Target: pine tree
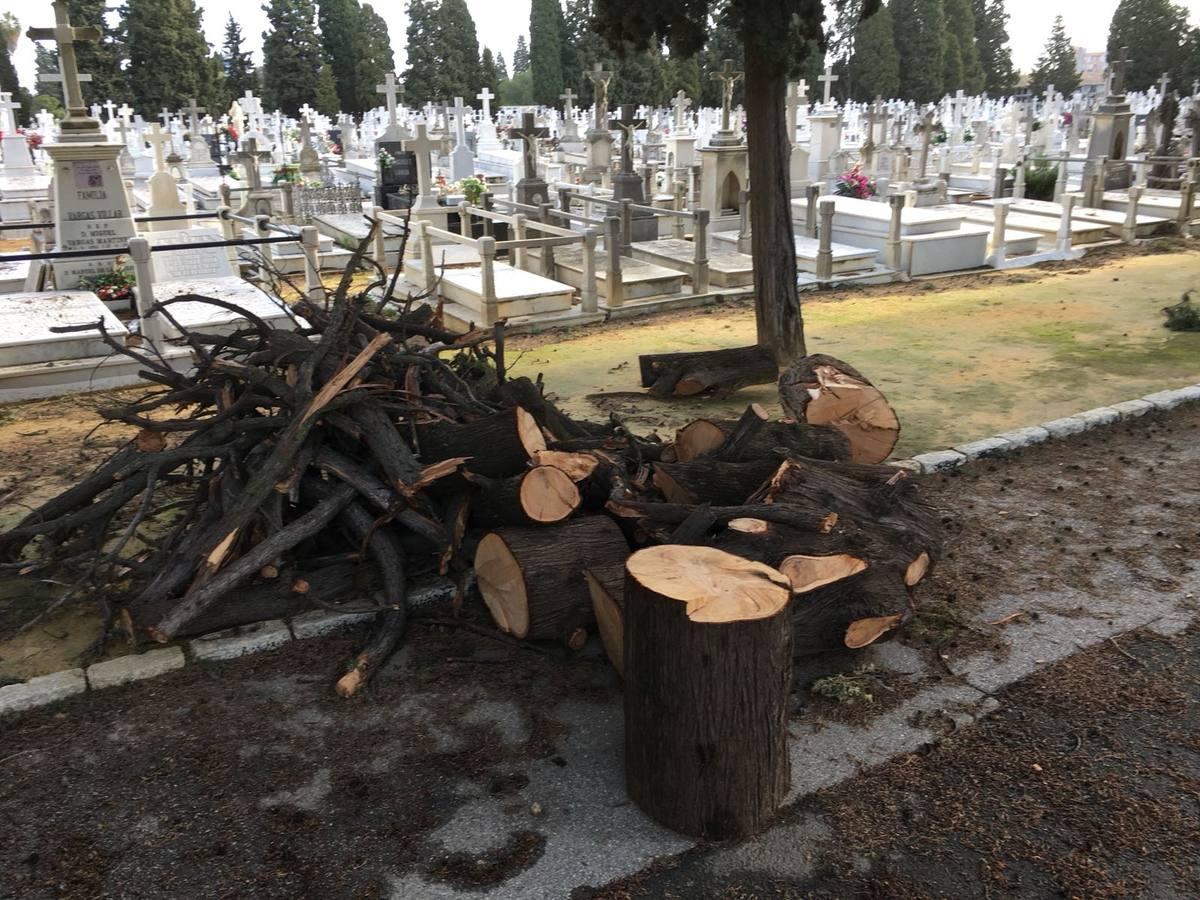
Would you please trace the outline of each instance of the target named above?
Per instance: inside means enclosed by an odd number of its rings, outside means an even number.
[[[438,69],[441,64],[440,51],[441,42],[438,15],[439,8],[437,0],[408,0],[408,22],[406,37],[408,50],[407,67],[404,74],[404,81],[407,99],[410,104],[417,105],[436,96],[439,76]]]
[[[200,12],[193,0],[128,0],[125,9],[125,22],[129,60],[129,89],[135,108],[150,120],[156,116],[160,108],[178,109],[194,98],[203,106],[218,101],[216,80],[211,61],[211,49],[204,38]]]
[[[233,98],[244,96],[247,90],[256,93],[259,91],[258,74],[254,66],[251,53],[243,50],[243,36],[239,24],[230,13],[226,26],[223,50],[226,85],[229,96]]]
[[[944,91],[948,93],[961,89],[971,96],[983,90],[985,78],[977,47],[975,17],[970,0],[944,0],[947,60],[944,66]]]
[[[33,99],[33,113],[44,109],[59,117],[65,114],[61,84],[41,81],[39,76],[57,73],[59,64],[56,52],[48,45],[38,41],[35,45],[35,61],[38,90]]]
[[[365,37],[358,0],[319,0],[317,19],[324,58],[331,67],[340,106],[344,111],[361,112],[357,107],[358,90],[357,65],[360,55],[360,38]]]
[[[499,85],[502,80],[495,56],[490,48],[484,47],[481,58],[481,72],[483,83],[493,94],[497,94]]]
[[[286,115],[297,116],[301,106],[314,100],[314,90],[328,92],[332,79],[332,72],[327,83],[322,85],[323,58],[315,27],[316,12],[312,0],[270,0],[266,8],[269,30],[263,36],[262,92],[264,109],[281,109]],[[336,105],[336,98],[331,105],[328,97],[324,96],[325,108]]]
[[[943,90],[945,42],[945,18],[942,0],[893,0],[892,7],[896,45],[900,63],[900,93],[902,97],[920,102],[928,102],[941,98]]]
[[[500,80],[507,80],[509,76],[506,62],[503,53],[498,51],[495,56],[495,70],[497,75]]]
[[[1062,16],[1058,15],[1055,19],[1043,53],[1031,74],[1029,87],[1031,92],[1036,95],[1043,93],[1050,84],[1054,85],[1055,89],[1065,96],[1069,96],[1079,85],[1080,79],[1076,69],[1076,54],[1066,33]]]
[[[595,62],[607,63],[610,55],[601,38],[592,28],[593,0],[567,0],[563,19],[571,61],[569,66],[564,62],[563,74],[564,86],[572,88],[578,95],[577,106],[589,106],[593,101],[593,84],[582,74],[586,70],[591,70]]]
[[[379,105],[379,95],[376,88],[395,68],[394,55],[386,22],[370,4],[364,4],[359,11],[360,30],[355,68],[354,93],[349,104],[342,103],[342,111],[360,114]]]
[[[1188,53],[1190,34],[1186,8],[1166,0],[1121,0],[1111,20],[1106,53],[1110,62],[1120,56],[1122,48],[1128,48],[1129,63],[1125,71],[1125,89],[1130,90],[1147,90],[1165,71],[1175,84],[1185,83],[1190,90],[1190,81],[1184,81],[1188,72],[1196,63],[1193,55]]]
[[[518,35],[516,47],[514,52],[512,72],[514,77],[528,69],[530,65],[530,60],[528,47],[524,35]]]
[[[893,19],[889,7],[883,6],[873,15],[862,21],[857,27],[850,70],[855,97],[860,100],[872,100],[876,95],[890,100],[899,92],[899,57],[895,43]]]
[[[983,89],[994,95],[1002,95],[1011,92],[1016,82],[1016,73],[1013,66],[1007,26],[1009,17],[1003,0],[972,0],[975,24],[976,46],[984,79]]]
[[[562,51],[561,41],[562,31],[562,11],[558,0],[531,0],[529,58],[533,81],[534,102],[546,105],[555,105],[563,88]]]
[[[334,72],[329,62],[323,62],[318,73],[312,104],[317,110],[328,116],[333,116],[339,111],[340,105]],[[297,108],[297,115],[300,107],[305,105],[301,103]]]

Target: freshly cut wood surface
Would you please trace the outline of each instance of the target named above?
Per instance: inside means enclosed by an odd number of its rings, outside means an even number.
[[[600,464],[600,460],[594,455],[590,453],[574,452],[551,450],[539,450],[530,455],[535,465],[542,466],[552,466],[561,470],[570,476],[573,481],[580,482],[592,475]]]
[[[519,564],[501,535],[497,531],[485,535],[479,542],[474,561],[477,584],[487,606],[500,630],[523,638],[528,632],[528,600],[523,576]]]
[[[898,626],[903,617],[900,613],[886,616],[873,617],[857,620],[851,623],[846,632],[844,643],[849,649],[859,649],[872,643],[888,631]]]
[[[779,389],[781,400],[786,408],[799,419],[813,425],[831,425],[844,433],[851,444],[851,461],[862,463],[879,463],[888,458],[898,439],[900,431],[899,420],[886,398],[868,379],[847,363],[822,354],[814,354],[797,361],[780,376]]]
[[[619,675],[624,675],[624,654],[623,650],[624,634],[623,614],[625,565],[622,561],[621,565],[585,569],[584,574],[587,582],[598,631],[607,656]]]
[[[674,443],[675,461],[686,462],[714,451],[724,443],[727,437],[726,431],[718,424],[706,419],[698,419],[677,430]]]
[[[793,555],[786,558],[781,562],[779,569],[789,580],[794,593],[802,594],[854,575],[865,570],[869,566],[866,561],[847,554],[834,554],[825,556]]]
[[[522,509],[530,520],[540,523],[555,523],[568,518],[578,507],[581,501],[578,489],[568,474],[559,468],[549,465],[535,466],[521,478],[519,497]]]
[[[765,565],[706,546],[664,545],[640,550],[628,559],[627,570],[644,588],[662,596],[685,603],[687,618],[693,622],[716,623],[746,621],[773,616],[786,606],[790,597],[790,583],[782,573]]]
[[[905,584],[910,587],[914,586],[922,580],[927,573],[931,565],[931,559],[928,552],[922,551],[907,568],[905,574]]]

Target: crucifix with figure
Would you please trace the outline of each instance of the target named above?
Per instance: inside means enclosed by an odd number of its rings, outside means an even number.
[[[724,59],[722,68],[710,75],[711,80],[720,81],[722,85],[722,122],[721,131],[727,133],[732,132],[731,116],[734,88],[736,84],[744,78],[744,72],[734,71],[732,59]]]
[[[57,44],[61,77],[67,114],[60,125],[59,141],[69,141],[98,140],[100,133],[100,123],[89,115],[84,105],[75,50],[76,45],[82,43],[98,43],[102,36],[100,28],[93,26],[76,27],[70,24],[67,0],[54,0],[55,25],[51,28],[29,28],[26,35],[33,41],[51,40]]]
[[[593,84],[594,102],[594,108],[593,129],[602,130],[607,127],[608,113],[608,89],[613,73],[604,69],[602,63],[596,62],[591,70],[584,70],[584,76]]]
[[[534,113],[527,112],[522,115],[522,122],[520,127],[510,129],[510,136],[522,141],[523,168],[524,176],[522,181],[536,180],[538,176],[537,171],[537,140],[548,136],[549,130],[543,127],[536,127]]]
[[[610,129],[620,129],[622,133],[621,160],[621,174],[628,175],[633,175],[633,159],[634,131],[648,127],[646,119],[636,117],[634,107],[630,105],[621,105],[620,110],[622,117],[611,120],[609,124]]]
[[[1120,57],[1113,60],[1111,64],[1112,76],[1112,85],[1111,92],[1115,95],[1124,95],[1125,91],[1125,83],[1126,69],[1131,61],[1128,56],[1128,47],[1122,47]]]

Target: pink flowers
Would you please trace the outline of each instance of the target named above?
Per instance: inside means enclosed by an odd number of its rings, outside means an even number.
[[[840,196],[845,196],[860,199],[869,199],[876,195],[876,184],[874,180],[867,177],[861,170],[861,164],[855,164],[852,169],[840,176],[835,187],[835,193]]]

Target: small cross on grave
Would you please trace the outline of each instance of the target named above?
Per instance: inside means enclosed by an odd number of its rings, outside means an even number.
[[[158,117],[162,120],[162,127],[165,129],[169,129],[171,120],[171,113],[164,107],[160,112]]]
[[[1120,57],[1113,60],[1111,64],[1112,76],[1112,87],[1111,92],[1115,95],[1123,95],[1125,92],[1125,83],[1126,69],[1131,61],[1128,57],[1128,47],[1122,47]]]
[[[584,74],[592,84],[595,97],[593,127],[597,130],[601,130],[607,127],[608,113],[608,89],[613,73],[604,69],[601,63],[595,62],[591,70],[585,70]]]
[[[731,119],[731,113],[734,87],[744,76],[744,72],[734,71],[732,59],[725,59],[721,70],[712,73],[710,79],[722,82],[722,124],[721,131],[727,133],[732,132]]]
[[[466,146],[466,123],[469,110],[464,104],[462,97],[456,97],[453,108],[455,123],[455,136],[456,146]]]
[[[302,118],[312,123],[314,115],[318,112],[313,108],[307,103],[305,103],[299,108],[299,112]]]
[[[29,28],[26,35],[33,41],[51,40],[57,44],[60,69],[60,75],[42,76],[42,81],[61,81],[68,113],[60,125],[60,140],[95,140],[99,133],[99,123],[88,115],[84,106],[80,82],[87,79],[79,74],[75,52],[76,43],[98,43],[102,36],[99,28],[94,26],[76,27],[70,24],[67,0],[56,0],[53,4],[55,15],[55,26],[51,28]]]
[[[827,65],[823,74],[816,79],[824,84],[824,94],[823,105],[827,107],[830,105],[832,84],[838,81],[839,77],[832,74],[832,68]]]
[[[574,101],[578,96],[568,87],[563,94],[559,95],[559,99],[564,102],[564,119],[571,119],[574,109]]]
[[[687,109],[692,105],[691,99],[687,97],[684,91],[680,89],[675,96],[672,102],[675,111],[674,124],[675,129],[678,133],[684,131],[686,127],[685,117]]]
[[[198,137],[200,129],[199,120],[199,115],[208,111],[203,107],[198,107],[194,98],[189,98],[189,105],[182,110],[189,114],[189,131],[194,139]]]
[[[124,120],[128,124],[134,112],[127,104],[122,104],[116,111],[117,116]]]
[[[482,104],[482,114],[485,121],[491,121],[490,101],[497,96],[491,92],[489,88],[485,87],[476,95],[476,99],[480,100]]]
[[[403,95],[402,86],[398,84],[394,72],[389,72],[385,77],[384,82],[376,86],[376,93],[385,94],[389,120],[389,125],[397,125],[397,95]]]
[[[107,111],[107,121],[110,122],[114,119],[114,110],[116,109],[116,105],[109,99],[103,104],[103,108]]]
[[[155,159],[155,173],[166,172],[166,164],[164,146],[171,143],[171,135],[164,132],[158,123],[154,123],[151,127],[149,136],[145,138],[146,142],[152,146]]]
[[[796,137],[796,130],[798,123],[798,115],[800,107],[806,104],[806,97],[802,95],[799,83],[793,83],[788,84],[785,102],[786,106],[787,130],[789,142],[795,143]]]
[[[1159,93],[1160,97],[1164,97],[1167,95],[1170,82],[1168,75],[1165,71],[1161,76],[1159,87]]]
[[[10,134],[16,132],[16,118],[15,114],[16,110],[21,109],[20,105],[12,101],[10,92],[0,92],[0,110],[3,114],[0,118],[0,130],[6,134]]]
[[[635,116],[635,108],[631,105],[622,105],[620,109],[621,117],[610,121],[610,129],[618,129],[622,130],[621,163],[621,174],[628,175],[633,175],[633,157],[634,131],[647,128],[647,120]]]
[[[245,171],[248,186],[252,191],[261,189],[262,185],[259,167],[259,159],[257,143],[257,138],[249,137],[243,141],[244,151],[235,157],[236,161],[241,162]],[[154,128],[158,128],[157,123]]]
[[[1054,101],[1055,97],[1055,86],[1052,84],[1048,84],[1044,94],[1044,104],[1046,111],[1050,108]]]

